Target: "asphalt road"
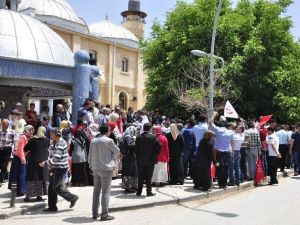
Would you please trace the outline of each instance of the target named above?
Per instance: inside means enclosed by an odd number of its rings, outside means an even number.
[[[24,215],[0,221],[0,225],[52,225],[56,224],[60,225],[67,224],[100,224],[145,225],[170,225],[194,225],[253,225],[299,225],[300,191],[300,176],[285,179],[281,179],[279,185],[259,187],[248,191],[203,205],[201,205],[197,202],[191,202],[176,206],[172,205],[113,213],[111,215],[115,216],[115,220],[105,222],[95,221],[91,219],[91,207],[76,205],[74,210],[69,210],[67,201],[62,204],[66,210],[61,210],[57,213],[53,214],[45,214],[40,210],[27,215]]]

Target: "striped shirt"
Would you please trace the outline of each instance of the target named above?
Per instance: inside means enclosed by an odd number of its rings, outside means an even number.
[[[47,162],[52,168],[57,169],[64,169],[68,168],[68,154],[67,143],[61,136],[60,138],[56,143],[55,141],[50,145],[49,150],[49,158]]]

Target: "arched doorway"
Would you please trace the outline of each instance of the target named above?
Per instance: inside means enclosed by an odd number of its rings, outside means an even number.
[[[126,93],[125,92],[121,92],[119,95],[119,104],[121,108],[126,109],[127,109],[127,102],[128,98]]]

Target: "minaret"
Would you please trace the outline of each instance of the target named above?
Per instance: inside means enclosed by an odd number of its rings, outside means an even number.
[[[140,39],[144,36],[145,22],[146,24],[145,19],[147,16],[147,14],[146,13],[141,11],[140,8],[140,1],[138,0],[129,0],[128,6],[128,10],[121,13],[123,20],[122,26],[130,31],[136,35],[138,39]]]

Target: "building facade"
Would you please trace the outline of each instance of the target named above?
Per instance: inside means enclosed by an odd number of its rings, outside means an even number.
[[[90,65],[96,65],[100,70],[101,77],[99,80],[99,99],[94,99],[104,105],[109,104],[113,106],[119,104],[124,108],[132,107],[135,109],[141,109],[145,104],[146,94],[144,86],[146,75],[143,69],[142,57],[142,53],[139,48],[139,38],[143,37],[146,13],[140,11],[140,0],[129,0],[127,11],[121,12],[124,19],[123,25],[114,24],[107,19],[90,25],[87,25],[83,19],[77,16],[69,3],[65,0],[21,0],[18,6],[18,12],[32,17],[44,23],[58,34],[65,42],[69,47],[73,53],[79,50],[84,50],[90,53]]]

